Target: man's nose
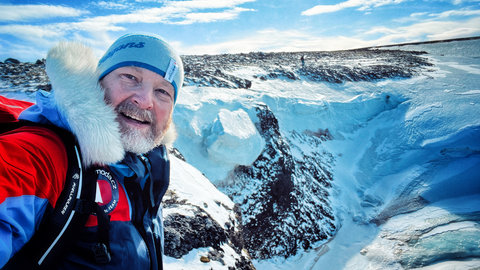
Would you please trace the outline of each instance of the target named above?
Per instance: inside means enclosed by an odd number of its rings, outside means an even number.
[[[153,91],[151,87],[146,86],[142,85],[142,87],[136,91],[134,96],[133,97],[133,101],[139,108],[148,110],[153,108]]]

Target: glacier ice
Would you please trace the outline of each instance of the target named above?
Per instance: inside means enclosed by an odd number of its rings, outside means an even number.
[[[253,163],[264,148],[265,142],[258,132],[247,113],[241,109],[234,111],[230,111],[226,109],[220,109],[217,117],[204,136],[204,142],[209,158],[222,165],[229,166],[233,169],[237,165],[249,165]]]

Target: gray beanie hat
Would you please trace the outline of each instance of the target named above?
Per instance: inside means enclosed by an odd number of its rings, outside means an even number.
[[[167,81],[171,83],[175,91],[174,98],[175,103],[179,92],[183,83],[184,73],[182,61],[178,54],[164,41],[160,38],[152,35],[138,34],[128,34],[121,37],[114,42],[99,61],[97,69],[100,75],[99,80],[115,69],[126,66],[135,66],[148,69],[164,77]]]

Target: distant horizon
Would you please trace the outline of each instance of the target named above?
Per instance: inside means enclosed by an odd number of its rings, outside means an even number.
[[[435,40],[427,41],[421,41],[415,42],[415,41],[403,43],[397,43],[391,44],[381,45],[366,47],[365,48],[385,47],[403,46],[412,45],[430,44],[435,43],[440,43],[445,42],[445,43],[449,42],[460,41],[473,40],[480,39],[480,36],[472,36],[470,37],[464,37],[448,39]],[[356,49],[360,49],[362,48],[358,48]]]
[[[480,39],[480,36],[475,36],[471,37],[465,37],[449,39],[428,41],[412,42],[404,43],[392,44],[373,46],[358,48],[347,49],[341,50],[336,51],[345,51],[365,49],[373,48],[392,47],[400,46],[417,45],[428,44],[439,43],[446,42],[444,43],[459,41],[463,41]],[[326,50],[321,51],[317,51],[311,50],[313,51],[293,51],[273,52],[253,51],[245,53],[230,53],[208,54],[183,54],[180,56],[189,56],[216,55],[229,54],[233,55],[240,54],[263,53],[297,53],[302,54],[300,53],[319,52],[330,52]],[[31,63],[41,60],[39,61],[45,60],[45,58],[41,58],[31,61],[21,61],[13,57],[8,57],[3,60],[0,59],[1,62],[5,62],[6,60],[11,59],[17,60],[24,63]],[[332,51],[334,50],[329,50]]]
[[[78,41],[92,48],[96,57],[100,57],[112,42],[124,34],[135,32],[153,33],[162,37],[182,55],[211,55],[262,52],[334,51],[417,42],[426,42],[480,36],[480,0],[301,0],[296,1],[284,0],[271,1],[263,0],[114,0],[110,1],[4,0],[0,5],[0,59],[14,58],[26,63],[45,58],[48,50],[61,40]]]

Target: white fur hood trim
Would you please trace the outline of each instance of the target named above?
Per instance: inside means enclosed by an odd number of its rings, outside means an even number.
[[[79,43],[61,42],[49,51],[46,61],[46,71],[52,85],[53,93],[57,108],[67,120],[72,132],[76,135],[82,153],[84,165],[116,163],[124,158],[124,150],[121,142],[118,124],[115,120],[116,116],[112,108],[105,104],[103,91],[98,82],[98,76],[96,72],[97,60],[90,48]]]

